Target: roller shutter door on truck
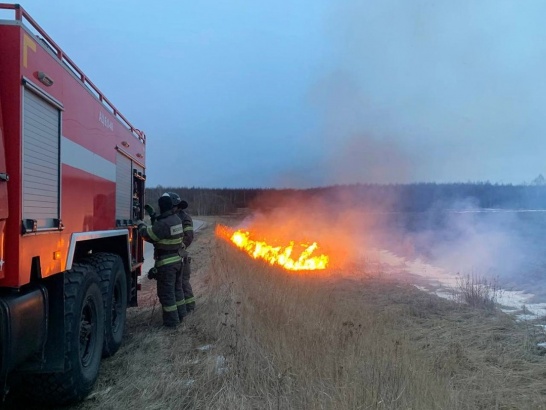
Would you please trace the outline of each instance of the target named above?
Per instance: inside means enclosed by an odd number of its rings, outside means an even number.
[[[132,216],[132,162],[130,158],[119,152],[118,151],[116,161],[116,219],[118,225],[127,225],[129,220],[131,220]]]
[[[43,98],[25,87],[23,105],[23,143],[22,174],[23,204],[23,219],[27,226],[35,222],[35,229],[53,229],[58,228],[60,211],[60,156],[60,110]]]

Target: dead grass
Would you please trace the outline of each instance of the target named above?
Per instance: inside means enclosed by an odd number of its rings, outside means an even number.
[[[457,275],[457,286],[455,290],[455,297],[458,302],[467,304],[472,307],[489,311],[492,311],[496,309],[498,300],[502,292],[497,278],[490,279],[490,278],[474,274],[462,275]]]
[[[535,346],[543,332],[526,324],[518,324],[510,317],[501,313],[462,305],[420,292],[411,285],[365,277],[359,281],[338,279],[335,271],[330,277],[297,276],[249,261],[242,255],[234,255],[230,247],[218,244],[213,292],[226,297],[216,299],[217,310],[228,313],[221,339],[230,341],[233,371],[245,376],[248,397],[255,395],[254,389],[267,391],[267,408],[356,408],[417,409],[542,408],[546,402],[542,385],[544,360]],[[258,386],[254,387],[257,373],[261,377]]]
[[[142,293],[142,307],[130,310],[126,342],[116,356],[103,361],[101,375],[92,396],[74,409],[419,409],[546,409],[546,360],[535,344],[545,339],[542,329],[493,310],[478,309],[421,292],[412,285],[361,273],[358,278],[346,279],[342,271],[320,276],[288,273],[249,259],[227,244],[213,237],[213,225],[198,234],[194,250],[194,281],[199,302],[197,311],[178,329],[169,332],[160,328],[160,308],[154,305],[153,287]]]

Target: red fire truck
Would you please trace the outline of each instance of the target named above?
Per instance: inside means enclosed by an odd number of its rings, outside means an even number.
[[[143,243],[133,222],[143,218],[145,171],[145,135],[130,123],[20,5],[0,3],[0,12],[9,17],[0,21],[0,389],[0,396],[4,397],[15,380],[32,395],[49,402],[64,403],[80,400],[90,392],[98,375],[101,357],[113,355],[122,344],[127,306],[136,306],[138,284],[143,258]]]

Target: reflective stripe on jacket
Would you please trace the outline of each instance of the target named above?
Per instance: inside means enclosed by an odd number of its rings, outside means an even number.
[[[184,248],[183,239],[183,234],[184,236],[182,221],[177,215],[171,213],[169,214],[163,214],[159,216],[152,226],[143,226],[138,230],[144,239],[154,245],[154,259],[156,260],[155,267],[158,267],[182,261],[179,251]]]
[[[186,248],[188,248],[192,242],[194,238],[193,223],[192,217],[184,211],[179,211],[178,215],[182,222],[184,235],[183,236],[183,242]]]

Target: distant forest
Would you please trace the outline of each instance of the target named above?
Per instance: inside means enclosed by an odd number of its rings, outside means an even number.
[[[423,212],[432,210],[476,208],[513,209],[546,209],[546,185],[538,177],[532,185],[507,185],[486,183],[454,183],[448,184],[426,183],[379,185],[381,184],[364,184],[342,185],[305,189],[220,189],[172,187],[159,186],[146,189],[146,202],[156,207],[158,198],[165,192],[176,192],[189,203],[189,213],[193,215],[217,215],[234,213],[244,208],[261,209],[270,209],[288,199],[298,201],[313,199],[324,201],[334,206],[335,204],[395,212]]]

